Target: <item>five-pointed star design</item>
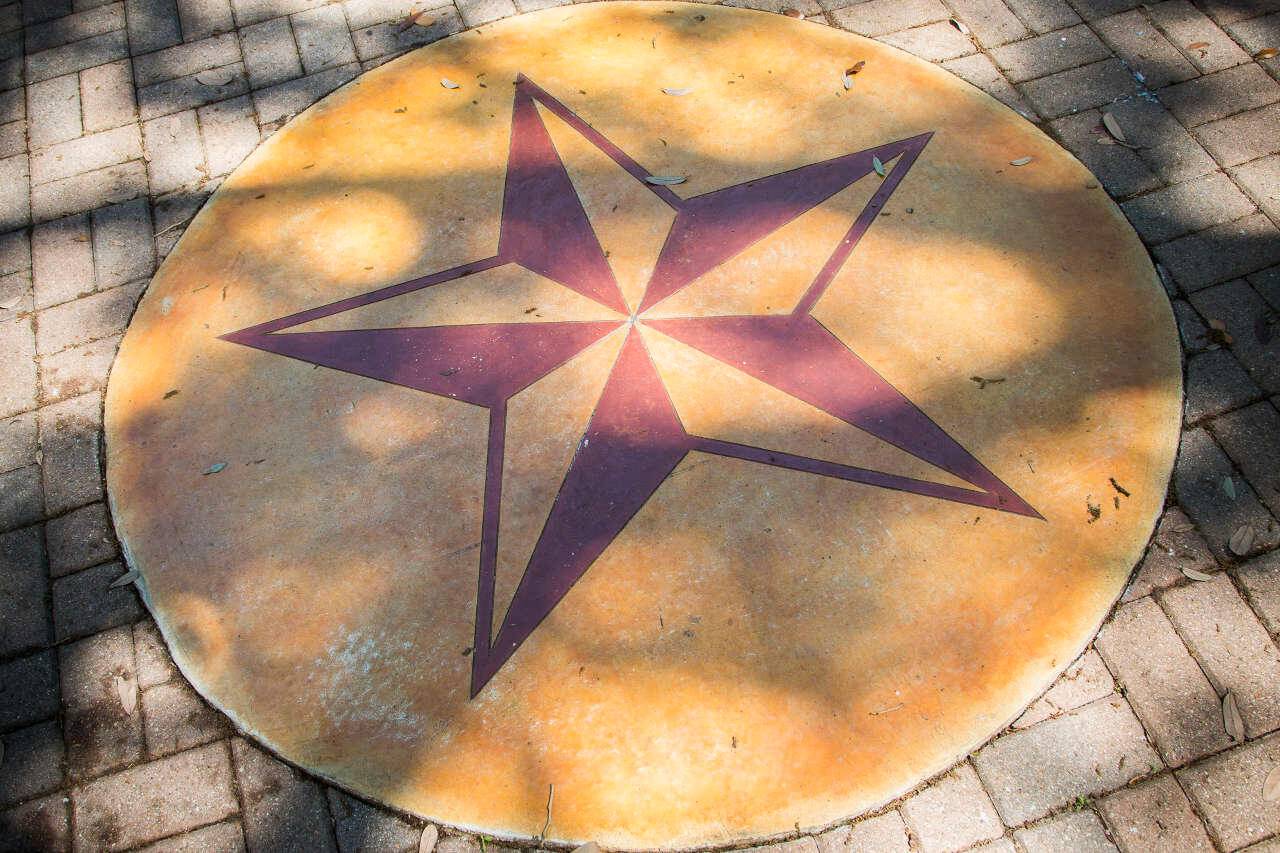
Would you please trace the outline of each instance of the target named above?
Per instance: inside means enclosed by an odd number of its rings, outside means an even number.
[[[645,182],[649,171],[522,74],[515,82],[512,127],[497,253],[491,257],[320,306],[225,335],[227,341],[482,406],[490,411],[471,692],[475,696],[604,551],[687,453],[694,450],[1038,518],[1037,512],[812,316],[811,310],[930,139],[928,133],[683,199],[667,186]],[[646,319],[653,328],[968,482],[973,490],[690,434],[683,428],[634,323],[649,308],[874,170],[879,163],[897,161],[789,315]],[[492,628],[508,400],[625,323],[631,325],[497,633]],[[512,262],[625,315],[629,320],[594,322],[539,322],[295,332],[290,328]],[[636,314],[631,314],[586,212],[534,102],[555,114],[673,209],[675,216]]]

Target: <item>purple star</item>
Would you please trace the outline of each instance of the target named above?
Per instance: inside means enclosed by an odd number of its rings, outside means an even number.
[[[509,323],[282,333],[292,327],[513,262],[623,314],[630,313],[596,235],[536,107],[538,101],[642,183],[650,173],[590,125],[522,75],[515,84],[511,140],[497,252],[494,256],[250,327],[223,337],[231,342],[486,407],[490,417],[471,691],[476,696],[610,544],[689,451],[699,451],[1037,518],[1039,514],[809,313],[930,139],[927,133],[684,199],[664,185],[643,184],[676,212],[637,315],[680,290],[711,269],[873,171],[876,162],[897,161],[790,314],[642,320],[653,328],[822,410],[971,484],[972,490],[687,433],[634,326],[634,321]],[[492,632],[507,404],[513,396],[628,322],[627,335],[496,635]]]

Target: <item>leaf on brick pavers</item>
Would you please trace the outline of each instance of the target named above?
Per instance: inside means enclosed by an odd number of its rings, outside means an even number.
[[[793,8],[787,8],[782,10],[782,15],[792,18],[801,18],[802,14],[800,11]]]
[[[650,175],[645,177],[646,182],[653,185],[674,185],[683,183],[688,179],[683,176],[666,176]]]
[[[1207,50],[1210,46],[1208,42],[1199,41],[1187,45],[1187,50],[1199,51],[1201,58],[1207,57]]]
[[[433,824],[427,824],[423,829],[419,842],[418,849],[419,853],[432,853],[436,847],[439,835],[438,829]]]
[[[1015,166],[1023,166],[1029,164],[1033,158],[1029,156],[1025,156],[1010,161],[1010,165]]]
[[[1261,49],[1252,57],[1256,60],[1262,60],[1276,57],[1280,52],[1277,48],[1271,47]]]
[[[1230,500],[1235,500],[1237,496],[1237,491],[1232,476],[1225,476],[1223,479],[1221,484],[1222,490]]]
[[[227,468],[227,462],[218,462],[211,465],[205,470],[203,472],[204,475],[211,475],[219,473]]]
[[[1111,112],[1103,112],[1102,117],[1102,122],[1104,127],[1107,131],[1115,140],[1124,144],[1128,144],[1128,140],[1119,122]]]
[[[426,10],[421,10],[410,14],[403,19],[398,26],[397,31],[399,33],[404,31],[415,25],[427,27],[434,23],[435,18],[423,18],[427,14]]]
[[[451,90],[460,88],[461,85],[450,79],[441,77],[440,81],[440,85],[445,88]]]
[[[1232,739],[1238,741],[1244,741],[1244,725],[1233,693],[1228,692],[1222,701],[1222,713],[1225,730]]]
[[[1183,574],[1191,580],[1200,581],[1211,581],[1214,576],[1189,567],[1182,567],[1181,570]]]
[[[140,576],[138,570],[133,569],[120,576],[109,584],[109,588],[118,588],[133,583],[138,580]]]
[[[886,177],[886,170],[884,165],[878,157],[873,156],[872,163],[873,168],[877,175],[878,175],[882,178]]]
[[[1254,543],[1256,534],[1253,528],[1249,525],[1242,525],[1234,531],[1229,540],[1228,545],[1232,553],[1238,556],[1246,556],[1252,548]]]
[[[117,674],[114,679],[115,688],[122,708],[128,716],[132,716],[136,710],[138,698],[137,684],[135,680]]]
[[[684,96],[689,94],[694,90],[690,87],[683,87],[675,88],[665,87],[661,90],[666,94],[672,96]]]
[[[227,85],[237,76],[235,70],[225,69],[211,69],[199,73],[194,77],[199,84],[218,87]]]
[[[964,35],[970,35],[971,32],[968,26],[962,22],[954,18],[949,19],[949,24]]]
[[[1276,765],[1268,774],[1264,781],[1263,788],[1263,796],[1265,801],[1274,802],[1280,799],[1280,765]]]

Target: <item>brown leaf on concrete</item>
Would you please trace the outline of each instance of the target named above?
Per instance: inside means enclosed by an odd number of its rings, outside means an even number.
[[[121,706],[127,716],[132,716],[136,710],[138,698],[137,685],[135,680],[117,674],[114,679],[115,687]]]
[[[1244,725],[1233,693],[1228,692],[1222,701],[1222,713],[1225,730],[1233,740],[1240,741],[1244,740]]]
[[[1280,799],[1280,765],[1276,765],[1268,774],[1264,781],[1263,788],[1263,797],[1265,801],[1274,802]]]
[[[1253,58],[1256,60],[1260,60],[1272,58],[1280,54],[1280,51],[1273,47],[1268,47],[1262,49],[1255,53]]]
[[[1251,526],[1247,525],[1242,525],[1234,531],[1229,540],[1228,545],[1232,553],[1238,556],[1245,556],[1251,549],[1255,540],[1255,532]]]
[[[439,834],[437,827],[431,824],[427,824],[423,829],[419,842],[418,849],[418,853],[433,853],[437,844]]]

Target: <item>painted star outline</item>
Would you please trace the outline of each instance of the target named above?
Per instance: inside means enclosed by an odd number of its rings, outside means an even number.
[[[810,312],[933,135],[927,133],[683,199],[668,186],[646,182],[650,172],[537,84],[519,74],[514,87],[513,121],[496,255],[225,334],[224,340],[318,365],[472,403],[490,411],[471,689],[475,697],[619,534],[687,453],[698,451],[1041,519],[1041,515],[813,317]],[[686,433],[634,324],[644,311],[874,170],[880,164],[897,160],[789,315],[643,319],[653,328],[970,483],[967,489]],[[631,325],[498,631],[492,631],[508,400],[623,325]],[[283,333],[286,329],[512,262],[627,316],[627,321],[510,323]],[[588,217],[534,102],[561,119],[676,212],[637,312],[630,312]]]

